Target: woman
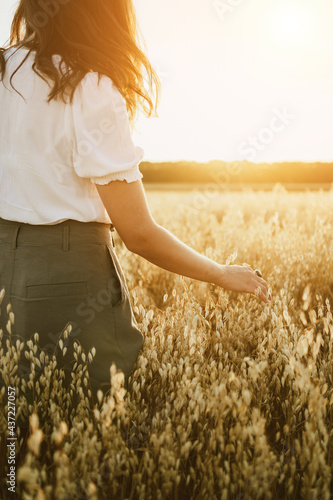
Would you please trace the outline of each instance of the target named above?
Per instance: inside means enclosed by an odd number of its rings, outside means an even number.
[[[107,390],[110,386],[110,365],[113,360],[125,374],[125,388],[144,339],[131,309],[126,281],[116,256],[110,231],[114,226],[128,249],[164,269],[195,279],[215,284],[227,290],[257,294],[267,304],[270,300],[267,283],[249,266],[223,266],[197,253],[155,222],[150,213],[143,187],[139,167],[144,151],[132,143],[130,126],[140,105],[149,117],[156,112],[159,92],[159,81],[143,51],[139,47],[138,31],[132,0],[49,0],[45,2],[33,0],[21,0],[14,17],[9,45],[1,50],[1,67],[0,102],[2,118],[0,128],[0,285],[6,291],[1,308],[0,325],[6,335],[18,335],[25,341],[38,332],[40,348],[56,353],[58,365],[65,368],[66,383],[70,382],[73,342],[77,339],[87,354],[94,345],[96,353],[89,370],[92,393],[96,395],[98,389]],[[66,324],[71,324],[72,330],[67,340],[67,354],[55,349],[58,339]],[[21,355],[19,364],[20,376],[27,376],[31,362]],[[7,326],[6,308],[10,302],[14,315],[14,324]],[[144,74],[148,75],[148,92],[144,85]],[[155,102],[150,98],[156,88]]]

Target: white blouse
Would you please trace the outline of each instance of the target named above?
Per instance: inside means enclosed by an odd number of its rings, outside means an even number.
[[[86,222],[95,221],[105,223],[112,223],[96,189],[96,184],[106,184],[114,180],[137,181],[143,177],[138,167],[144,156],[144,149],[133,144],[125,100],[108,76],[102,76],[98,84],[98,73],[91,72],[86,75],[75,91],[73,103],[66,104],[59,100],[46,103],[51,87],[32,70],[34,52],[30,53],[29,58],[14,76],[12,81],[14,86],[22,95],[24,99],[12,88],[9,81],[11,74],[28,52],[26,48],[11,48],[4,54],[15,53],[8,60],[4,79],[0,84],[0,217],[9,220],[32,224],[54,224],[70,219]],[[52,60],[58,64],[60,56],[54,55]]]

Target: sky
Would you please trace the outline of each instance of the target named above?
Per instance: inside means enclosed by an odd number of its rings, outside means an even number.
[[[178,161],[182,160],[204,162],[212,160],[267,162],[302,161],[333,161],[333,29],[333,0],[134,0],[140,28],[145,40],[147,55],[162,80],[162,93],[157,118],[147,118],[141,112],[133,134],[133,142],[145,150],[144,161]],[[4,43],[8,36],[11,17],[17,1],[0,0],[0,44]]]

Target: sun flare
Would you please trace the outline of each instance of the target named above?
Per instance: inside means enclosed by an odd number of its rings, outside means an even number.
[[[306,5],[299,3],[291,4],[279,4],[275,9],[271,9],[269,22],[267,24],[267,29],[269,30],[271,38],[278,44],[285,45],[289,47],[295,45],[302,45],[307,43],[313,34],[316,23],[314,17]]]

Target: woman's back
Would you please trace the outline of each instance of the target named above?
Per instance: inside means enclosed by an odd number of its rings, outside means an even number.
[[[115,179],[138,180],[143,176],[137,168],[145,153],[141,147],[134,147],[131,137],[125,101],[110,79],[104,75],[98,84],[98,73],[88,72],[76,89],[72,103],[66,103],[61,99],[54,99],[48,102],[50,87],[32,68],[35,52],[22,47],[8,49],[4,55],[7,61],[5,77],[0,87],[0,107],[1,111],[0,134],[0,218],[33,224],[53,224],[69,219],[110,223],[110,219],[91,179],[98,183]],[[28,58],[13,76],[13,90],[9,78],[28,54]],[[59,69],[60,56],[53,55],[53,61]]]
[[[29,50],[22,48],[16,50],[12,48],[6,51],[7,71],[0,89],[0,104],[2,119],[0,123],[0,216],[6,219],[32,223],[50,222],[50,213],[45,213],[45,208],[49,206],[52,199],[55,203],[65,194],[66,188],[59,180],[56,170],[52,166],[56,161],[60,164],[69,164],[70,158],[70,150],[66,140],[65,127],[65,103],[53,101],[47,104],[47,96],[50,88],[31,68],[34,53],[29,54],[28,59],[13,77],[13,84],[16,90],[21,93],[25,100],[10,86],[10,76],[27,54]],[[12,57],[7,58],[8,53],[14,53]],[[66,189],[70,190],[70,183]]]

